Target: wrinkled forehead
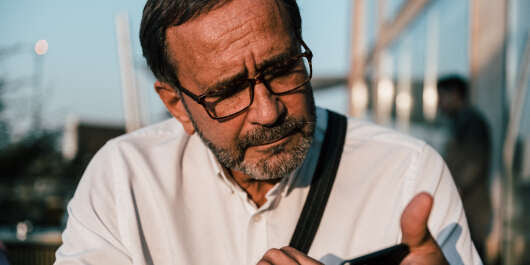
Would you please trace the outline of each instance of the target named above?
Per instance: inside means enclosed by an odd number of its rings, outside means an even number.
[[[215,8],[209,12],[201,15],[179,26],[171,28],[168,32],[168,36],[180,37],[180,40],[185,41],[182,36],[192,37],[192,41],[199,41],[205,45],[209,44],[208,48],[215,50],[217,45],[223,45],[223,40],[230,41],[232,36],[236,34],[242,35],[246,34],[250,31],[257,32],[261,32],[271,28],[278,28],[283,26],[282,11],[277,1],[273,0],[234,0],[226,2],[222,2],[220,6]]]
[[[276,0],[232,0],[181,25],[169,28],[166,33],[166,41],[168,48],[168,54],[176,65],[180,76],[183,67],[191,67],[199,71],[204,66],[204,62],[208,62],[210,67],[226,68],[226,65],[241,64],[241,57],[246,56],[242,53],[251,53],[258,58],[267,53],[271,54],[277,50],[288,49],[291,44],[285,41],[285,36],[291,34],[291,28],[284,10]]]

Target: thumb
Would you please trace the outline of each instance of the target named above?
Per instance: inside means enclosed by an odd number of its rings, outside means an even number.
[[[403,239],[403,243],[407,244],[412,248],[420,246],[427,241],[432,238],[427,227],[427,223],[433,203],[433,197],[425,192],[423,192],[416,195],[409,203],[403,212],[401,218],[401,227]]]

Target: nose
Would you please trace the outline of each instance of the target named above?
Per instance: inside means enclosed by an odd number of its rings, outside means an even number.
[[[279,100],[278,96],[271,94],[267,88],[263,83],[257,83],[254,88],[254,100],[250,108],[248,113],[247,118],[250,122],[254,124],[258,124],[264,126],[272,126],[276,124],[281,118],[286,110],[285,106],[281,100]]]

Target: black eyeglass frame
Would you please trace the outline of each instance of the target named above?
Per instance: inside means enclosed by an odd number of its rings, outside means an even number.
[[[280,96],[294,93],[298,91],[298,89],[308,84],[312,77],[312,63],[313,53],[308,47],[302,39],[300,42],[305,51],[293,57],[291,60],[295,61],[303,57],[307,58],[309,66],[309,76],[307,80],[301,84],[287,91],[278,93],[274,92],[270,87],[265,81],[261,72],[257,73],[254,78],[248,78],[247,80],[250,86],[250,101],[248,105],[244,108],[234,113],[224,116],[218,117],[214,115],[215,111],[215,105],[219,102],[208,102],[204,100],[207,96],[207,92],[200,95],[196,95],[187,89],[180,85],[178,89],[187,95],[202,106],[211,118],[220,121],[225,121],[230,119],[242,113],[248,109],[252,105],[254,98],[254,89],[256,84],[260,83],[264,83],[270,93],[274,95]]]

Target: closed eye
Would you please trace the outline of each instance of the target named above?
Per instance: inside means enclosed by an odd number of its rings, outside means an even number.
[[[263,72],[264,75],[269,76],[275,76],[287,74],[292,73],[296,68],[299,64],[299,59],[290,60],[287,60],[274,65]]]
[[[248,80],[244,79],[246,80],[240,80],[232,82],[229,84],[219,87],[214,90],[209,91],[204,95],[207,97],[211,98],[215,97],[220,99],[227,98],[237,93],[242,90],[246,89],[248,86]]]

